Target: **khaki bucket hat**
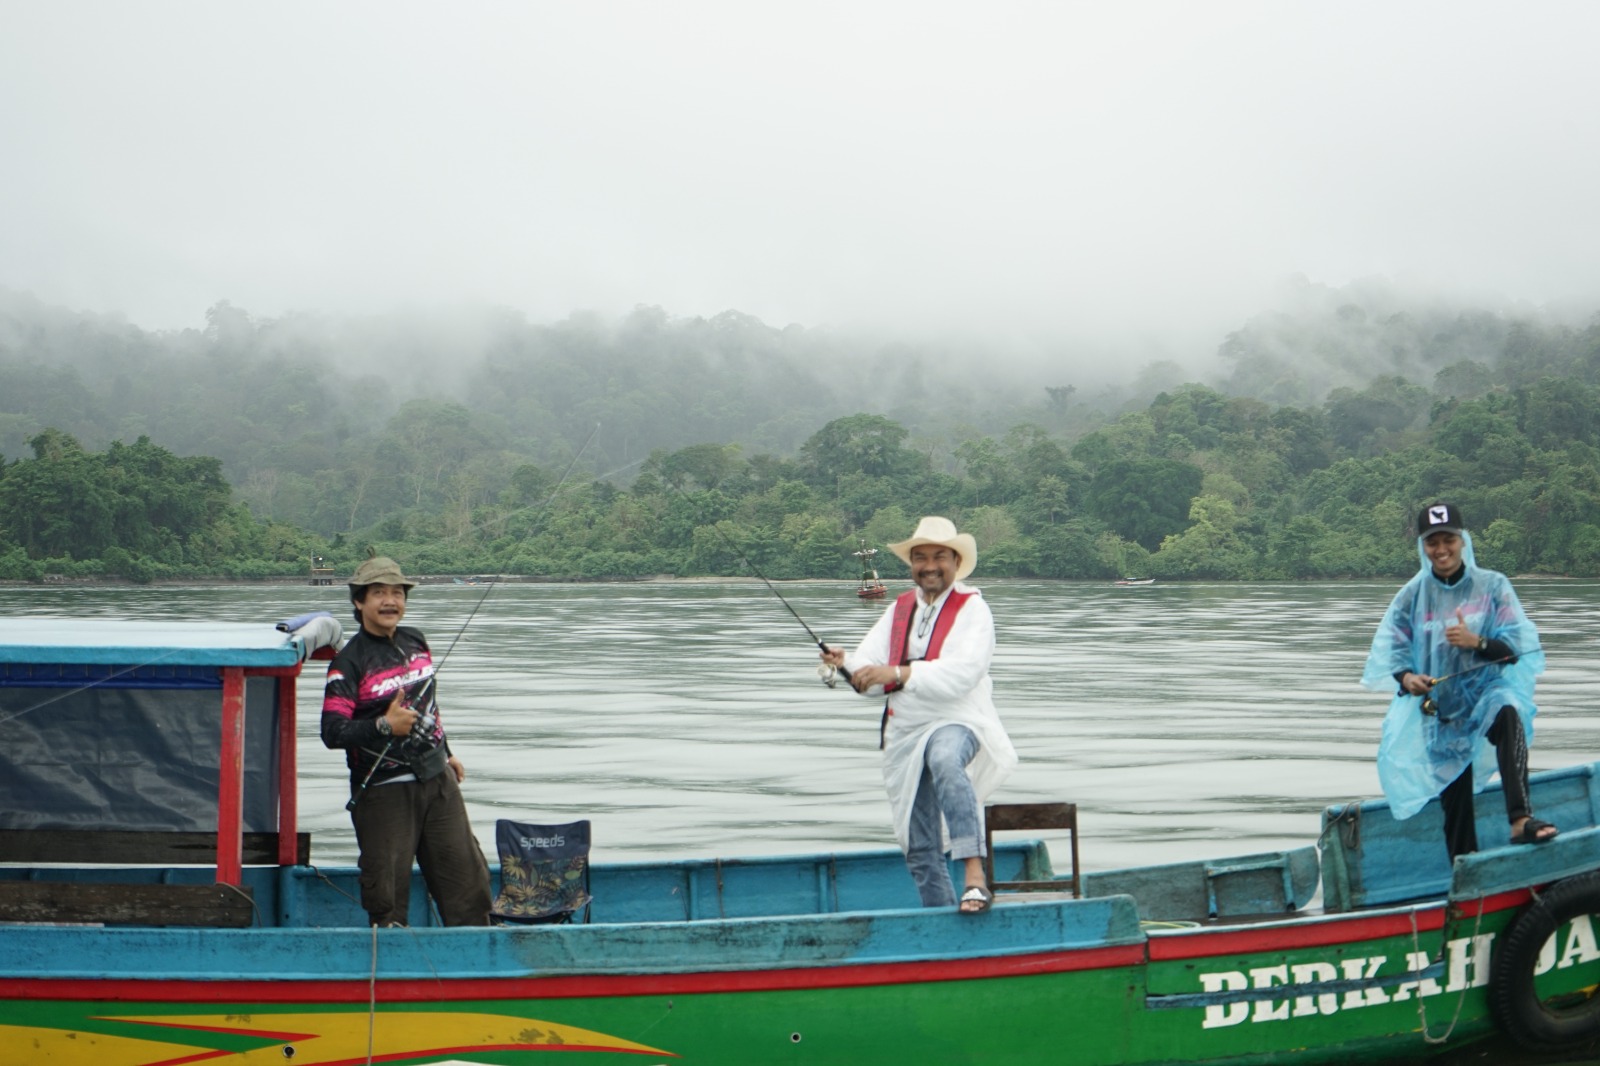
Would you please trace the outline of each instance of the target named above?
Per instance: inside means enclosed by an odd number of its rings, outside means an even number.
[[[385,584],[402,586],[408,593],[417,583],[406,578],[397,563],[388,557],[378,556],[363,561],[358,567],[348,584],[353,594],[357,589],[376,584]]]

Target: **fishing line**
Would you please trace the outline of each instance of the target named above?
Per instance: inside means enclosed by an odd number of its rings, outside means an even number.
[[[462,636],[497,584],[491,580],[465,620],[458,629],[445,653],[433,667],[433,673],[418,692],[416,699],[421,701],[425,695],[436,704],[436,677]],[[346,805],[346,810],[353,811],[365,793],[375,772],[387,757],[395,742],[395,738],[390,736]],[[577,452],[547,498],[533,509],[535,514],[541,511],[552,501],[600,429],[600,423],[596,422],[589,436]],[[420,726],[433,715],[425,701],[424,708],[416,724]],[[532,528],[511,550],[512,556],[532,534]],[[412,709],[414,700],[408,699],[404,705]],[[433,723],[429,722],[425,728],[431,728]]]
[[[108,683],[177,654],[176,650],[167,650],[140,662],[116,670],[87,684],[72,687],[56,695],[39,701],[27,707],[0,717],[0,727],[44,707]],[[554,498],[601,427],[597,422],[588,437],[573,458],[546,499],[531,509],[535,514],[547,506]],[[439,665],[443,664],[493,587],[492,581],[453,639]],[[532,530],[514,547],[513,552],[532,534]]]
[[[550,497],[538,503],[531,504],[468,526],[461,532],[450,535],[444,539],[451,541],[459,541],[470,534],[483,534],[496,525],[504,525],[521,516],[537,514],[550,502]],[[592,480],[598,482],[611,478],[633,467],[648,461],[648,456],[631,461],[611,470],[593,475]],[[579,450],[579,457],[589,444],[586,440],[584,447]],[[566,476],[565,472],[557,484],[558,488]],[[524,534],[523,540],[532,535]],[[514,547],[521,547],[521,541]],[[567,472],[570,473],[571,463]],[[596,429],[600,428],[597,422]]]
[[[754,574],[758,577],[804,629],[823,652],[828,652],[829,648],[804,620],[789,602],[744,553],[720,528],[719,524],[711,522],[710,526],[724,542]],[[705,516],[685,491],[668,479],[663,479],[688,502],[690,506],[703,521]],[[848,683],[851,679],[851,673],[841,665],[835,668],[839,676],[843,677]],[[832,688],[834,682],[825,674],[822,680]]]
[[[552,502],[601,427],[600,423],[596,422],[589,436],[573,457],[548,496],[532,510],[533,515],[541,512]],[[463,633],[496,585],[495,581],[491,580],[477,603],[456,633],[449,647],[435,669],[436,673],[448,657]],[[507,558],[514,557],[516,551],[520,549],[533,532],[532,528],[513,546]]]
[[[118,678],[155,664],[176,654],[177,650],[172,648],[139,663],[118,669],[104,677],[87,684],[70,688],[56,696],[44,699],[26,708],[0,718],[0,728],[16,719],[59,701],[96,687],[106,684]],[[40,687],[40,686],[19,686],[17,687]]]

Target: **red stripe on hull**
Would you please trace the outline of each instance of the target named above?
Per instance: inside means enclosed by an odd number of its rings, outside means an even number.
[[[1142,965],[1145,960],[1143,944],[1119,947],[960,960],[873,964],[792,970],[765,970],[690,974],[586,975],[494,979],[490,978],[380,980],[382,1003],[472,1000],[591,998],[881,986],[1033,975]],[[366,978],[352,981],[256,981],[84,979],[0,980],[0,1000],[28,1000],[209,1003],[214,1002],[367,1002],[371,990]]]
[[[1241,955],[1362,942],[1442,929],[1445,923],[1445,905],[1433,904],[1417,910],[1371,915],[1331,916],[1320,921],[1247,928],[1232,931],[1204,930],[1151,937],[1150,956],[1152,962]],[[1460,916],[1476,917],[1480,910],[1486,914],[1519,907],[1531,898],[1529,890],[1522,889],[1457,905]]]

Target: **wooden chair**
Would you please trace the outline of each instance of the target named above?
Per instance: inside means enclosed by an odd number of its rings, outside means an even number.
[[[1076,808],[1074,803],[1054,802],[1049,803],[993,804],[985,807],[985,835],[986,845],[985,872],[991,891],[1060,891],[1068,886],[1074,898],[1081,896]],[[1069,831],[1071,863],[1071,873],[1069,879],[996,881],[994,874],[994,852],[993,837],[996,832],[1041,830],[1064,829]]]

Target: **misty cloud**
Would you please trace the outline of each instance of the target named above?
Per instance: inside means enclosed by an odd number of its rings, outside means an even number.
[[[1600,11],[1588,3],[812,4],[791,8],[735,3],[145,3],[0,1],[0,284],[78,309],[122,312],[144,329],[203,328],[205,310],[224,298],[255,315],[384,313],[405,306],[497,305],[548,322],[588,308],[614,317],[642,303],[685,317],[737,310],[771,324],[858,330],[958,345],[969,334],[1037,360],[1124,366],[1207,357],[1295,274],[1334,288],[1373,275],[1538,307],[1600,306],[1597,224],[1600,148],[1586,130],[1600,76],[1589,54]]]

